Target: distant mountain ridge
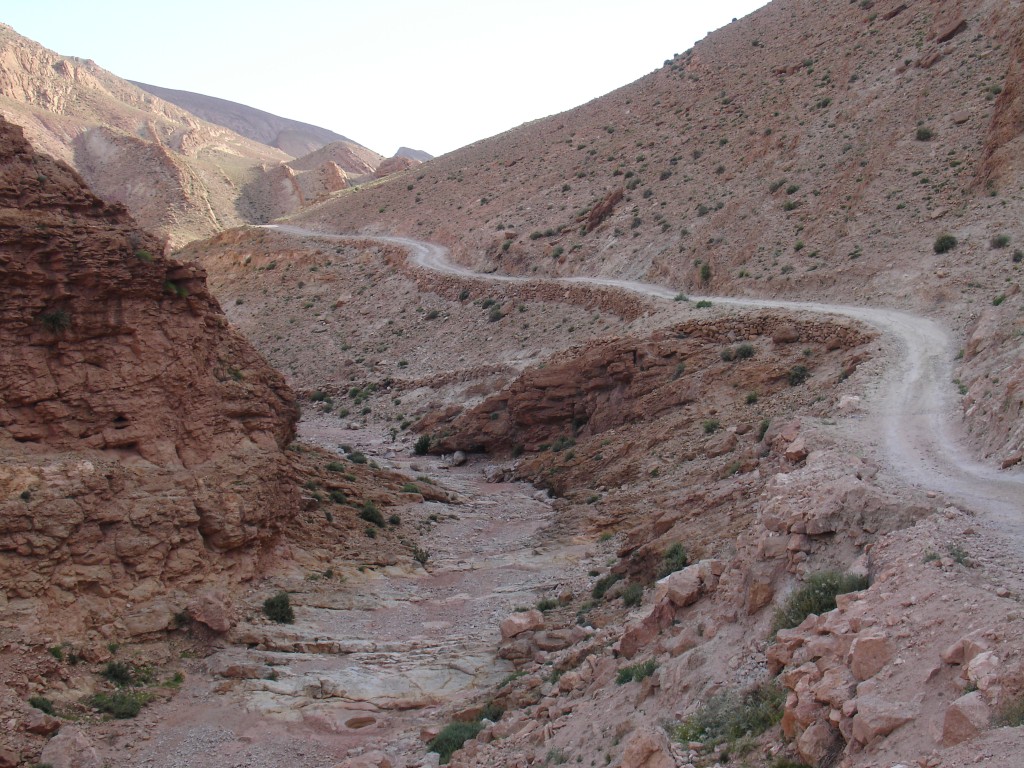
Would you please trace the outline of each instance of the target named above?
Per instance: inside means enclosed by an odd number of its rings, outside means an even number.
[[[402,146],[398,149],[394,156],[407,158],[421,162],[426,162],[434,158],[434,156],[425,151],[410,148]]]
[[[139,88],[181,108],[209,122],[226,127],[241,135],[272,147],[280,149],[293,157],[300,157],[335,142],[343,142],[351,146],[357,154],[366,153],[367,157],[362,159],[375,167],[381,156],[352,140],[328,129],[283,117],[245,105],[216,97],[187,91],[167,88],[134,81],[130,81]],[[369,162],[369,156],[376,158],[376,162]]]

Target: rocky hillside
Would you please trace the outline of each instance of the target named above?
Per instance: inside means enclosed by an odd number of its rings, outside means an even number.
[[[107,204],[88,191],[80,177],[66,165],[34,152],[18,127],[0,122],[0,274],[6,287],[0,306],[0,436],[4,458],[0,471],[0,588],[7,618],[22,622],[23,629],[53,621],[48,609],[61,606],[60,622],[66,634],[92,627],[132,635],[166,628],[173,612],[169,593],[191,589],[214,573],[223,572],[228,582],[251,574],[260,556],[298,507],[298,495],[282,450],[293,438],[298,408],[283,380],[230,326],[206,288],[203,270],[162,258],[159,240],[137,228],[123,207]]]
[[[1009,338],[1022,306],[1012,295],[1020,279],[1022,249],[1020,175],[1022,45],[1024,22],[1020,8],[993,0],[849,3],[780,0],[712,34],[639,81],[566,113],[533,122],[441,157],[373,188],[341,193],[301,219],[337,231],[401,233],[447,244],[461,261],[478,269],[541,275],[593,274],[642,278],[694,292],[818,298],[916,308],[943,317],[961,337],[982,306],[1003,302],[992,324]],[[999,416],[1020,420],[1019,386],[988,383],[985,400],[1000,403]],[[983,447],[1001,461],[1020,447],[1007,438]],[[961,380],[977,379],[976,369],[967,369]],[[978,422],[972,428],[980,435],[990,422]],[[944,233],[954,239],[935,247]]]
[[[342,143],[363,162],[375,166],[382,158],[376,153],[341,135],[327,129],[278,116],[274,114],[223,99],[186,91],[167,88],[131,81],[136,86],[207,121],[230,129],[240,135],[278,149],[293,157],[301,157],[332,143]],[[348,172],[353,172],[356,168],[343,168]]]

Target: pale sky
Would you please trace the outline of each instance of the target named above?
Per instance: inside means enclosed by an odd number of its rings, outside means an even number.
[[[178,0],[169,4],[119,0],[5,0],[0,19],[22,34],[63,55],[90,58],[119,77],[223,98],[336,131],[386,156],[402,145],[439,155],[526,122],[569,109],[638,79],[719,27],[764,5],[767,0],[721,0],[711,3],[694,0],[496,0],[360,0],[248,0]]]

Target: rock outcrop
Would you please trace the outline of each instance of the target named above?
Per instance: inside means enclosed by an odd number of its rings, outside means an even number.
[[[69,634],[88,626],[106,627],[106,634],[139,634],[163,629],[184,606],[169,595],[219,570],[247,578],[281,524],[297,510],[298,495],[282,450],[293,438],[298,407],[285,383],[231,327],[206,288],[203,269],[163,258],[159,240],[137,229],[125,209],[99,200],[69,167],[32,151],[19,127],[0,121],[0,274],[6,289],[0,303],[0,498],[0,593],[8,598],[7,617],[48,622],[47,608],[62,606],[61,629]]]

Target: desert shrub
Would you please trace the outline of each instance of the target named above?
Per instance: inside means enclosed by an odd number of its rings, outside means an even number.
[[[719,430],[721,426],[719,420],[715,419],[709,419],[702,422],[702,427],[705,434],[711,434]]]
[[[338,490],[331,490],[329,493],[330,498],[334,503],[339,504],[343,504],[347,503],[347,497],[342,491]]]
[[[930,129],[924,126],[922,126],[917,129],[915,137],[919,141],[926,142],[931,140],[934,136],[934,132]]]
[[[746,404],[751,405],[758,403],[758,396],[757,392],[752,391],[747,393],[745,400]]]
[[[961,565],[968,565],[968,552],[959,544],[954,542],[947,545],[947,551],[952,559],[957,563]]]
[[[786,689],[773,680],[762,684],[744,694],[736,690],[727,690],[709,697],[698,709],[675,728],[673,735],[675,739],[682,742],[695,741],[717,744],[742,738],[747,735],[757,736],[781,721],[786,697]]]
[[[65,657],[63,649],[61,646],[53,646],[48,649],[48,653],[54,658],[58,661],[64,661]]]
[[[610,588],[622,578],[617,574],[609,574],[599,579],[594,585],[592,589],[592,597],[595,599],[602,599]]]
[[[803,586],[791,593],[782,607],[777,609],[773,621],[773,632],[798,626],[810,614],[820,615],[836,608],[836,596],[842,594],[862,590],[868,588],[868,581],[866,577],[829,570],[812,574],[808,576]]]
[[[427,550],[420,548],[418,545],[413,547],[412,554],[413,558],[422,566],[425,566],[432,554]]]
[[[732,362],[735,358],[735,352],[731,347],[726,347],[721,351],[720,356],[721,360],[725,362]]]
[[[151,695],[146,693],[117,691],[112,693],[97,693],[89,699],[89,704],[93,707],[118,719],[128,719],[136,717],[143,706],[151,700]]]
[[[52,701],[42,696],[33,696],[29,698],[28,703],[33,707],[43,712],[48,715],[53,715],[55,710]]]
[[[1007,247],[1009,244],[1011,239],[1009,235],[1003,234],[993,235],[990,241],[991,248],[996,249],[1001,249]]]
[[[810,373],[806,366],[802,365],[795,365],[787,372],[787,380],[790,386],[797,386],[806,382],[810,375]]]
[[[763,440],[769,428],[771,423],[770,419],[766,418],[761,421],[759,426],[758,437],[759,442]]]
[[[393,526],[401,526],[401,517],[397,514],[391,514],[388,518],[388,523]]]
[[[750,343],[743,343],[738,346],[735,351],[735,354],[738,359],[749,359],[753,357],[755,353],[755,348]]]
[[[550,598],[545,598],[538,602],[535,607],[542,612],[546,612],[557,608],[559,604],[557,600]]]
[[[430,447],[431,441],[431,437],[428,435],[422,435],[417,440],[414,446],[414,453],[419,456],[426,455]]]
[[[677,542],[672,545],[664,552],[658,574],[658,578],[663,578],[686,567],[689,563],[687,553],[682,544]]]
[[[49,331],[53,333],[61,333],[67,330],[71,324],[71,318],[68,312],[61,309],[43,313],[39,315],[39,322]]]
[[[358,451],[353,451],[348,454],[348,459],[352,462],[358,464],[367,464],[367,458],[362,452]]]
[[[103,677],[118,687],[125,687],[133,684],[134,677],[132,667],[127,663],[119,661],[112,661],[107,663],[105,667],[101,673]]]
[[[632,582],[623,591],[622,596],[624,604],[629,607],[637,606],[641,604],[643,595],[643,587],[640,583]]]
[[[418,494],[420,491],[419,487],[414,483],[408,482],[403,484],[401,488],[401,492],[406,493],[414,493]]]
[[[958,244],[957,238],[951,234],[945,233],[937,237],[933,245],[933,249],[936,254],[942,254],[950,251],[956,248]]]
[[[712,270],[709,264],[703,263],[700,267],[700,279],[702,283],[707,283],[711,280],[712,274]]]
[[[1018,727],[1024,725],[1024,694],[1020,694],[1004,703],[997,711],[993,720],[993,724],[997,726]]]
[[[467,289],[463,289],[459,295],[459,301],[466,301],[470,296],[470,291]]]
[[[1013,263],[1021,263],[1024,259],[1024,251],[1018,249],[1013,252],[1012,259]]]
[[[699,309],[705,308],[709,308],[712,306],[712,302],[705,300],[699,300],[694,306]]]
[[[447,764],[454,752],[461,748],[466,741],[476,737],[483,728],[482,722],[461,722],[457,721],[448,724],[438,735],[428,742],[428,749],[439,754],[441,764]]]
[[[621,685],[634,681],[638,682],[650,676],[657,668],[657,662],[653,658],[648,661],[625,667],[619,670],[616,677],[616,684]]]
[[[358,516],[363,520],[379,527],[385,527],[385,519],[379,510],[373,502],[368,500],[364,504]]]
[[[497,322],[504,318],[505,315],[498,306],[494,306],[489,312],[488,317],[489,322]]]
[[[276,595],[265,600],[263,604],[263,612],[269,619],[277,623],[290,624],[294,623],[294,613],[288,593],[282,591]]]

